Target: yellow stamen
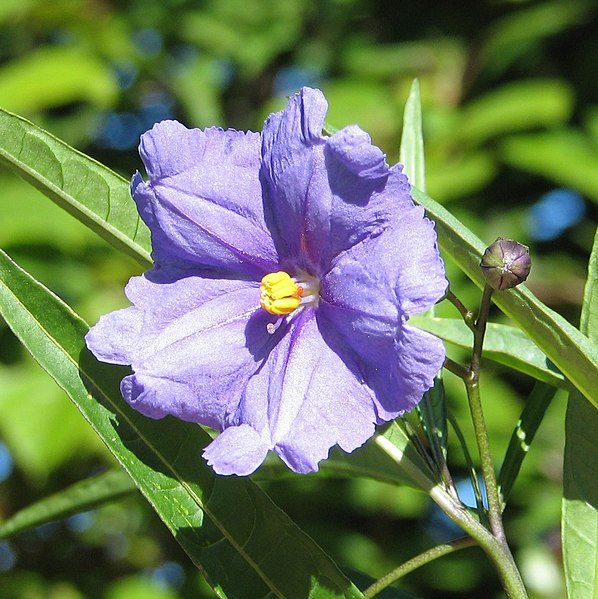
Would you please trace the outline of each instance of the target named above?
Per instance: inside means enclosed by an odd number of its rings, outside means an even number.
[[[277,271],[279,272],[269,273],[262,278],[260,289],[261,294],[260,299],[260,303],[261,307],[271,314],[280,315],[288,314],[294,311],[301,303],[301,297],[303,293],[303,288],[292,279],[289,274],[283,271]]]

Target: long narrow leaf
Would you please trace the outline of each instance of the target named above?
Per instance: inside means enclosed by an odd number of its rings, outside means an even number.
[[[74,149],[25,119],[0,109],[0,164],[8,167],[115,247],[131,256],[145,266],[151,265],[149,231],[139,217],[134,203],[130,195],[128,182],[106,167]]]
[[[564,460],[564,491],[562,517],[563,558],[568,595],[569,599],[596,599],[598,595],[598,484],[598,445],[597,441],[598,423],[598,412],[576,391],[570,393],[565,424],[566,436]],[[593,342],[598,343],[598,232],[590,259],[581,316],[581,329]]]
[[[403,122],[403,128],[400,147],[400,155],[399,160],[404,166],[404,171],[412,185],[425,192],[425,164],[424,145],[422,127],[422,115],[419,82],[416,78],[412,84],[408,98],[405,106]]]
[[[307,597],[312,598],[361,597],[359,591],[342,575],[327,555],[308,537],[248,478],[217,477],[201,458],[202,447],[212,439],[199,426],[172,418],[157,421],[149,419],[129,408],[120,397],[119,382],[125,370],[97,362],[85,348],[82,338],[88,327],[72,310],[0,252],[0,313],[33,356],[66,392],[120,463],[196,565],[202,570],[219,596],[234,599]]]
[[[528,335],[555,365],[594,406],[598,408],[598,346],[591,341],[561,316],[546,306],[522,285],[513,289],[494,293],[493,302]],[[481,240],[436,202],[415,188],[413,194],[415,200],[426,208],[427,213],[436,223],[440,245],[443,251],[454,260],[467,276],[479,286],[483,288],[484,282],[479,263],[485,247]]]
[[[8,520],[0,524],[0,539],[9,537],[29,528],[95,508],[101,505],[121,498],[137,490],[131,479],[124,470],[110,470],[95,477],[81,481],[60,492],[45,498],[25,508],[18,512]]]
[[[533,439],[556,392],[555,387],[542,383],[537,383],[531,393],[526,402],[520,418],[512,435],[498,478],[498,482],[503,502],[506,503],[525,457],[529,450]]]
[[[570,383],[565,378],[550,362],[542,351],[519,329],[508,325],[488,323],[484,342],[484,358],[497,362],[557,387],[571,388]],[[471,331],[462,320],[458,319],[417,317],[412,317],[411,322],[419,327],[435,334],[447,342],[459,347],[471,349],[473,339]]]

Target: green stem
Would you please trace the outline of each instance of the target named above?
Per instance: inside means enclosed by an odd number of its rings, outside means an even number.
[[[443,486],[434,482],[406,458],[405,454],[389,440],[381,435],[374,435],[374,442],[382,449],[412,478],[415,483],[431,497],[447,515],[454,522],[473,538],[487,554],[496,567],[508,599],[527,599],[527,594],[520,575],[507,544],[496,537],[478,521],[472,515],[458,499],[447,492]]]
[[[485,483],[488,502],[488,516],[491,529],[496,538],[506,543],[506,539],[502,519],[502,505],[491,453],[489,440],[481,403],[479,381],[482,348],[490,305],[490,299],[493,291],[491,287],[486,285],[483,292],[478,318],[475,324],[473,354],[470,369],[470,376],[465,379],[465,383],[480,460],[482,475]]]
[[[491,302],[490,302],[493,290],[488,284],[484,288],[477,320],[476,321],[473,329],[474,337],[474,342],[471,369],[472,373],[475,374],[476,378],[479,377],[480,364],[481,360],[482,348]]]
[[[485,485],[488,502],[488,521],[490,530],[474,519],[460,503],[456,508],[453,499],[443,490],[444,496],[440,493],[441,489],[435,488],[428,491],[430,495],[453,521],[477,540],[496,567],[508,597],[520,599],[527,598],[527,593],[507,542],[502,519],[502,504],[491,454],[487,430],[484,419],[480,395],[479,380],[483,343],[490,307],[490,302],[493,290],[487,284],[484,289],[477,320],[473,320],[472,313],[449,291],[447,298],[456,306],[465,322],[473,332],[474,338],[471,364],[469,370],[450,360],[445,361],[446,368],[464,380],[481,464],[481,470]]]
[[[470,375],[470,370],[467,368],[447,357],[444,362],[443,367],[465,381]]]
[[[467,308],[455,294],[454,294],[449,287],[447,291],[446,298],[449,301],[455,306],[462,317],[466,325],[473,331],[475,323],[475,316],[473,312]]]
[[[446,544],[439,545],[428,550],[411,559],[395,569],[391,572],[378,580],[362,592],[363,596],[367,599],[373,598],[384,589],[396,582],[402,577],[434,560],[459,550],[476,545],[476,540],[470,537],[465,537]]]

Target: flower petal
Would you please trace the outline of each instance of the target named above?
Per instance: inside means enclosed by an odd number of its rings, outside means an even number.
[[[99,360],[112,364],[129,365],[134,354],[139,350],[140,340],[140,333],[143,329],[143,313],[132,306],[101,316],[99,320],[88,332],[85,337],[86,345]]]
[[[104,317],[91,331],[87,339],[89,348],[99,357],[112,356],[114,361],[132,365],[133,374],[124,380],[121,389],[126,400],[138,410],[148,416],[158,418],[171,414],[183,419],[222,429],[228,414],[236,411],[237,405],[248,378],[252,375],[272,339],[265,326],[275,318],[259,308],[259,291],[256,284],[240,281],[230,281],[189,276],[169,283],[156,283],[146,276],[133,279],[126,290],[137,305]]]
[[[373,434],[376,417],[372,393],[354,373],[357,369],[348,356],[341,357],[324,342],[313,310],[307,309],[298,314],[270,353],[264,366],[249,380],[247,388],[239,405],[238,420],[253,426],[264,440],[269,436],[269,445],[292,470],[303,473],[317,470],[319,461],[327,457],[331,446],[338,444],[346,451],[351,451],[360,446]]]
[[[319,311],[320,327],[327,342],[341,355],[354,355],[354,363],[358,364],[358,371],[364,382],[373,392],[377,423],[389,421],[412,409],[421,399],[424,393],[432,386],[434,378],[442,366],[445,356],[445,349],[441,340],[426,332],[404,324],[400,324],[394,328],[393,334],[381,334],[377,331],[351,328],[353,324],[343,311],[328,307],[322,307]],[[328,335],[326,331],[334,331],[343,339],[339,344],[332,335]],[[388,333],[392,327],[387,324],[384,333]]]
[[[418,206],[403,210],[401,219],[377,238],[367,240],[355,246],[337,258],[331,271],[322,279],[320,291],[321,300],[318,311],[322,332],[333,328],[344,339],[344,343],[357,355],[364,381],[375,391],[379,420],[389,420],[413,407],[432,383],[444,360],[444,347],[441,341],[429,334],[407,326],[406,321],[410,315],[427,310],[444,295],[447,286],[443,265],[438,253],[433,225]]]
[[[217,474],[224,475],[236,474],[242,476],[252,474],[263,462],[269,449],[255,429],[245,423],[239,426],[231,426],[224,431],[209,445],[205,449],[203,453],[204,457]]]
[[[327,106],[326,100],[319,90],[304,88],[300,93],[290,99],[288,107],[284,111],[271,115],[265,123],[263,135],[263,161],[261,173],[266,218],[283,263],[285,259],[298,268],[316,275],[325,273],[332,258],[366,238],[380,234],[401,207],[411,203],[408,180],[395,167],[393,178],[389,185],[390,172],[382,150],[372,145],[368,135],[356,126],[349,126],[326,139],[321,133]]]
[[[217,129],[189,130],[176,121],[165,121],[154,126],[152,130],[142,136],[140,152],[150,178],[146,184],[138,173],[133,177],[131,188],[141,216],[151,229],[154,260],[158,263],[183,263],[256,277],[260,277],[277,263],[277,256],[271,238],[264,221],[259,172],[260,134]]]
[[[311,252],[315,239],[326,239],[329,227],[329,215],[330,193],[327,184],[323,153],[324,139],[322,135],[322,127],[327,107],[326,101],[321,91],[305,88],[290,99],[288,106],[284,111],[270,115],[264,125],[262,152],[263,159],[261,173],[266,220],[281,258],[283,269],[285,257],[297,266],[310,270],[311,263],[317,264],[316,256]],[[296,259],[304,255],[307,264],[296,265]]]
[[[86,337],[93,354],[109,362],[131,365],[133,373],[121,382],[124,399],[143,414],[156,418],[170,414],[223,431],[205,450],[205,457],[218,473],[246,475],[257,469],[271,449],[290,467],[297,472],[314,472],[334,444],[350,452],[373,435],[375,424],[395,417],[417,404],[442,364],[445,350],[440,340],[405,324],[410,315],[427,309],[443,295],[446,285],[433,227],[410,197],[410,186],[399,165],[389,169],[383,152],[354,124],[327,138],[321,133],[327,106],[322,92],[306,88],[291,99],[287,108],[267,119],[263,135],[218,129],[190,130],[173,121],[158,124],[142,138],[140,149],[150,180],[145,183],[139,173],[132,179],[132,192],[143,220],[151,227],[155,268],[126,286],[133,306],[102,318]],[[281,269],[298,276],[315,276],[320,283],[319,296],[305,296],[301,309],[280,318],[259,308],[259,281],[264,274]]]
[[[434,224],[424,216],[424,208],[411,205],[403,208],[391,226],[386,229],[384,234],[356,245],[336,258],[331,269],[321,280],[320,295],[324,302],[348,310],[354,314],[351,320],[371,317],[382,322],[393,322],[426,311],[444,296],[447,287],[444,266],[439,254]]]

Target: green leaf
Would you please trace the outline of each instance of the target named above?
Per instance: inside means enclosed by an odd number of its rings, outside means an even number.
[[[598,412],[577,392],[572,392],[569,397],[565,426],[566,436],[564,458],[564,491],[562,515],[562,528],[563,558],[568,595],[569,599],[596,599],[598,595],[598,484],[598,445],[597,441],[598,421]],[[593,342],[598,343],[598,232],[590,258],[581,316],[581,329]]]
[[[372,438],[361,447],[349,454],[336,447],[332,448],[329,457],[320,464],[320,471],[316,476],[322,477],[355,478],[359,477],[371,479],[390,484],[413,487],[421,490],[421,477],[431,478],[435,477],[427,462],[418,451],[406,430],[406,424],[402,418],[388,425],[384,429],[383,435],[388,438],[403,455],[403,459],[400,464],[384,450]],[[305,476],[293,473],[279,461],[269,460],[251,477],[256,480],[279,480],[283,478],[296,478]],[[414,478],[413,472],[418,473]]]
[[[37,485],[44,486],[52,474],[68,464],[70,460],[83,457],[91,453],[97,453],[103,449],[98,439],[81,418],[77,409],[68,402],[64,401],[64,395],[59,388],[48,383],[47,375],[27,356],[24,360],[10,366],[0,366],[0,436],[9,448],[12,458],[23,474]]]
[[[24,18],[23,17],[31,7],[35,4],[36,0],[4,0],[0,5],[0,24],[5,25],[6,21],[14,23],[14,19]]]
[[[102,597],[105,599],[129,599],[133,598],[154,599],[179,599],[180,595],[174,588],[159,581],[152,577],[136,575],[130,575],[111,581],[103,591]]]
[[[550,362],[542,351],[519,329],[508,325],[488,323],[484,342],[484,357],[509,367],[552,385],[569,389],[571,385],[558,370]],[[411,323],[436,335],[446,341],[456,346],[468,349],[472,349],[472,332],[461,319],[433,318],[415,316],[410,319]]]
[[[419,82],[416,78],[412,84],[408,98],[405,106],[404,115],[403,128],[400,147],[400,161],[404,166],[404,171],[412,185],[425,192],[425,167],[424,144],[422,130],[422,116]]]
[[[537,383],[528,398],[519,420],[511,438],[498,478],[498,482],[503,502],[506,504],[513,485],[520,470],[523,460],[527,454],[539,426],[556,392],[556,388],[543,383]]]
[[[340,572],[330,558],[281,511],[257,485],[247,478],[216,476],[201,457],[202,448],[212,440],[198,425],[170,418],[158,421],[149,419],[131,409],[120,397],[119,381],[128,370],[97,362],[85,347],[83,339],[88,327],[72,310],[0,252],[0,312],[14,332],[39,363],[66,392],[132,479],[195,564],[199,567],[220,597],[247,599],[267,597],[356,598],[362,595]]]
[[[598,347],[561,316],[547,307],[530,292],[523,284],[513,289],[494,293],[492,297],[494,303],[528,335],[555,365],[594,406],[598,408],[598,397],[595,392],[598,387]],[[435,221],[441,248],[446,255],[451,257],[464,273],[481,288],[485,285],[479,263],[486,245],[468,229],[440,205],[417,189],[413,189],[412,193],[415,200],[426,208],[428,216]]]
[[[421,401],[416,408],[424,431],[430,445],[430,450],[439,473],[443,471],[444,464],[446,463],[448,440],[448,433],[445,390],[441,372],[435,377],[433,387],[426,391]]]
[[[0,524],[0,539],[9,537],[29,528],[95,508],[105,503],[116,500],[131,493],[137,489],[128,475],[122,470],[110,470],[95,477],[81,481],[56,494],[45,498],[23,509],[6,521]]]
[[[133,257],[146,267],[151,265],[149,231],[139,217],[134,203],[130,195],[128,182],[111,170],[67,145],[50,134],[22,118],[0,109],[0,165],[7,166],[115,247]]]
[[[371,442],[377,446],[379,451],[391,458],[401,469],[403,474],[412,480],[411,485],[427,492],[439,481],[439,477],[416,449],[411,437],[407,432],[405,420],[397,419],[389,424],[383,431],[376,434]]]
[[[427,183],[428,191],[435,197],[439,197],[445,203],[461,197],[474,195],[487,185],[495,176],[497,171],[496,160],[493,153],[476,148],[475,152],[461,153],[451,156],[449,161],[432,156],[428,162]]]

